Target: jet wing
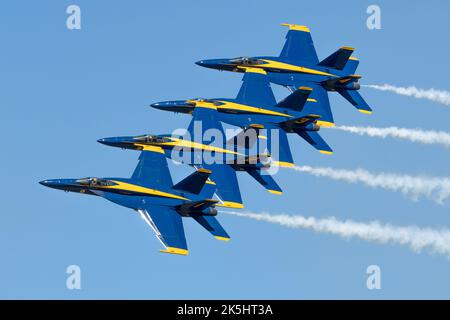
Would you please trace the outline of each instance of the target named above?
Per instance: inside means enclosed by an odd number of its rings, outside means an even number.
[[[289,30],[286,36],[286,40],[283,48],[279,57],[291,61],[301,61],[306,62],[309,64],[318,64],[319,62],[318,58],[310,32],[309,27],[290,24],[281,24],[284,26],[288,26]]]
[[[270,85],[270,83],[266,74],[262,74],[261,71],[258,72],[259,69],[245,68],[246,71],[244,75],[242,80],[243,82],[236,98],[236,102],[244,105],[257,106],[262,108],[273,107],[277,103]]]
[[[146,204],[145,208],[138,211],[143,219],[153,230],[158,238],[165,248],[162,252],[177,254],[187,255],[188,253],[187,245],[183,226],[182,217],[171,207]]]
[[[142,151],[139,157],[139,162],[133,173],[131,179],[143,186],[150,188],[155,188],[160,189],[165,187],[170,188],[173,184],[170,172],[168,166],[166,158],[161,148],[161,152],[146,151]]]

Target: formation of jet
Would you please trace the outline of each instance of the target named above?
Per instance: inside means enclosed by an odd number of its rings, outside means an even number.
[[[269,192],[278,195],[282,194],[282,190],[273,177],[270,169],[277,167],[294,166],[294,161],[288,140],[288,133],[294,133],[322,153],[331,154],[333,150],[318,133],[321,127],[335,125],[327,93],[335,90],[363,113],[370,114],[372,110],[358,92],[360,76],[355,74],[359,61],[352,55],[354,48],[343,47],[319,62],[308,27],[290,24],[282,24],[289,27],[282,53],[277,57],[264,56],[201,60],[196,64],[209,68],[244,73],[242,84],[236,98],[200,98],[152,103],[152,108],[191,115],[192,119],[184,135],[166,134],[145,134],[137,136],[121,136],[98,139],[99,143],[117,148],[140,151],[139,162],[130,178],[107,178],[53,179],[41,181],[42,185],[56,189],[102,197],[117,204],[137,211],[154,232],[164,247],[163,252],[186,255],[188,251],[182,220],[183,216],[193,218],[217,239],[226,241],[231,238],[216,218],[218,212],[216,207],[244,208],[236,172],[246,172]],[[195,171],[177,184],[173,184],[168,166],[167,159],[193,167]],[[276,101],[270,84],[286,86],[292,92],[281,101]],[[239,128],[237,132],[230,136],[226,134],[222,123]]]
[[[216,98],[205,100],[216,108],[215,118],[222,122],[243,128],[242,135],[249,130],[256,130],[256,136],[260,136],[259,131],[265,129],[267,133],[266,138],[271,143],[270,135],[275,131],[279,137],[277,141],[278,147],[277,158],[272,157],[275,165],[291,167],[294,163],[286,133],[295,133],[322,153],[331,154],[332,150],[318,133],[323,115],[327,110],[315,99],[309,98],[313,88],[302,86],[300,87],[280,102],[276,102],[269,80],[265,71],[246,67],[242,85],[236,99],[222,98]],[[194,122],[196,118],[195,111],[198,107],[198,102],[194,100],[179,100],[154,103],[150,106],[158,109],[180,113],[192,114]],[[272,152],[270,143],[267,151]]]
[[[244,154],[227,147],[225,139],[209,143],[204,141],[200,142],[192,141],[191,138],[203,134],[211,129],[217,130],[225,138],[225,133],[217,115],[217,111],[212,108],[210,102],[198,101],[195,110],[191,110],[193,118],[187,130],[189,138],[175,138],[169,134],[165,135],[152,135],[128,136],[104,138],[97,141],[103,144],[124,149],[145,150],[153,152],[158,152],[173,160],[189,165],[206,169],[211,171],[211,178],[216,184],[216,195],[220,200],[217,206],[232,208],[244,208],[237,178],[236,171],[245,171],[270,192],[281,195],[282,191],[271,175],[263,173],[270,167],[268,160],[269,154],[260,154],[249,157],[247,148],[244,148]],[[215,152],[215,162],[208,162],[203,155],[204,151]],[[201,128],[196,131],[195,124],[201,124]]]

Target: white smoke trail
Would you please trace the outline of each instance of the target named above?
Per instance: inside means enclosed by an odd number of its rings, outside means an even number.
[[[410,96],[419,99],[427,99],[434,102],[445,105],[450,105],[450,91],[431,89],[420,89],[413,86],[405,87],[399,87],[387,84],[382,85],[363,85],[363,86],[383,91],[387,91],[395,93],[401,95]]]
[[[381,128],[371,127],[345,126],[336,126],[329,128],[344,131],[361,135],[367,135],[371,137],[375,137],[384,138],[390,137],[408,140],[412,142],[416,142],[426,144],[438,144],[442,145],[446,147],[450,147],[450,133],[442,131],[429,131],[418,129],[413,129],[399,128],[394,126],[392,127]]]
[[[415,176],[384,173],[372,173],[363,169],[349,170],[326,167],[296,166],[290,168],[296,171],[307,173],[319,177],[325,177],[351,183],[362,183],[371,187],[376,187],[400,192],[416,201],[421,195],[441,204],[450,196],[450,178],[444,178],[421,176]]]
[[[312,217],[296,216],[282,214],[278,215],[273,215],[266,213],[220,211],[223,213],[273,223],[292,228],[299,228],[312,230],[319,233],[324,233],[333,234],[348,239],[355,237],[365,240],[382,244],[390,243],[404,245],[416,252],[420,252],[425,249],[429,250],[432,253],[436,253],[444,255],[450,259],[450,229],[442,229],[420,228],[416,226],[407,226],[401,227],[388,224],[382,224],[377,221],[372,221],[367,223],[357,222],[351,220],[339,221],[334,217],[319,219]]]

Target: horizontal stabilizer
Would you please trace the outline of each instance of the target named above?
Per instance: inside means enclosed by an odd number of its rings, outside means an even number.
[[[342,47],[336,51],[332,54],[320,62],[319,65],[322,66],[340,70],[344,69],[345,66],[347,62],[351,56],[354,50],[354,48],[348,47]]]
[[[280,123],[281,126],[289,131],[294,128],[300,126],[305,127],[315,122],[322,117],[318,116],[320,115],[310,114],[305,116],[285,121]]]
[[[177,211],[183,215],[189,216],[193,213],[196,213],[200,215],[204,214],[202,211],[215,205],[219,201],[212,199],[203,199],[205,200],[196,201],[183,204],[175,207]],[[204,213],[206,214],[212,214],[211,211],[210,213]]]
[[[212,171],[205,169],[201,168],[176,184],[171,188],[177,190],[187,192],[193,194],[199,194],[203,188],[209,177]]]
[[[233,146],[237,146],[248,149],[252,148],[255,144],[257,142],[258,138],[261,138],[259,131],[265,127],[263,125],[255,124],[251,124],[249,127],[245,128],[237,134],[229,139],[227,140],[226,144],[229,145]]]
[[[278,185],[271,175],[266,173],[267,174],[262,174],[261,170],[259,169],[252,169],[250,168],[246,170],[246,171],[265,188],[271,193],[276,194],[282,194],[282,190]]]
[[[338,90],[339,93],[348,101],[360,111],[361,113],[370,114],[372,113],[372,110],[359,93],[359,92],[352,90]]]
[[[319,134],[317,131],[308,131],[299,129],[293,130],[310,144],[322,153],[327,154],[331,154],[333,151],[330,147]]]
[[[214,216],[194,215],[191,216],[208,231],[213,235],[216,239],[226,241],[230,240],[230,237]]]
[[[302,111],[305,104],[308,100],[308,98],[312,91],[312,88],[302,86],[295,91],[280,102],[276,105],[279,108],[296,110],[297,111]]]

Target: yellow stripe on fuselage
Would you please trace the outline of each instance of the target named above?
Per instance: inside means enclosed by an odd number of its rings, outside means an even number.
[[[264,69],[274,69],[286,71],[297,72],[309,74],[328,76],[337,77],[336,75],[325,72],[300,66],[298,66],[281,62],[266,59],[262,59],[260,60],[265,62],[267,63],[256,65],[252,65],[252,67],[256,67]]]
[[[226,110],[224,109],[239,111],[243,111],[251,113],[269,115],[287,117],[291,118],[292,116],[288,114],[283,113],[270,110],[251,106],[236,103],[227,101],[218,101],[223,104],[217,106],[218,111],[219,110]]]
[[[190,103],[194,103],[195,105],[195,107],[206,108],[210,109],[217,110],[217,108],[215,104],[211,102],[207,101],[197,100],[189,100],[186,102]]]
[[[167,146],[174,147],[185,147],[195,149],[199,149],[208,151],[212,151],[222,153],[232,154],[237,155],[241,155],[240,153],[226,149],[225,149],[218,147],[203,144],[191,141],[175,138],[170,138],[173,142],[165,142],[160,144],[161,147]]]
[[[245,72],[253,73],[264,74],[262,75],[267,75],[266,71],[262,69],[259,68],[249,67],[238,66],[239,69],[241,69],[245,70]]]
[[[141,149],[143,150],[153,152],[160,153],[164,154],[164,150],[161,147],[137,143],[133,145],[143,148]]]
[[[109,186],[96,186],[97,189],[115,190],[119,190],[131,192],[135,192],[141,194],[152,196],[167,198],[183,200],[190,200],[187,198],[183,197],[173,194],[161,191],[154,189],[144,187],[120,181],[110,180],[115,183],[115,185]]]

